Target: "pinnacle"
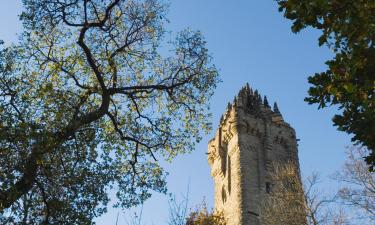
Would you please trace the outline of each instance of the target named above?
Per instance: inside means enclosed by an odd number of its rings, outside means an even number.
[[[229,111],[231,109],[232,105],[230,102],[228,102],[227,107],[227,111]]]
[[[270,105],[269,104],[266,96],[264,96],[264,98],[263,102],[264,106],[270,108]]]
[[[279,111],[277,103],[275,101],[274,105],[273,110],[275,113],[279,113],[280,115],[280,111]]]

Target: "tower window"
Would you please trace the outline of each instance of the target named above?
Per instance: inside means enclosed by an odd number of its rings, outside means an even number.
[[[266,193],[270,193],[271,191],[271,184],[268,182],[266,182]]]
[[[227,199],[226,192],[224,187],[222,187],[222,199],[223,203],[225,203]]]
[[[223,143],[221,150],[221,168],[222,172],[224,175],[225,177],[226,173],[227,165],[228,149],[228,143]]]

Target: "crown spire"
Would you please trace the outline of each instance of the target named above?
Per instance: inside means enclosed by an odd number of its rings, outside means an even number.
[[[270,105],[269,104],[266,96],[264,96],[264,98],[263,102],[264,106],[270,108]]]
[[[221,119],[220,123],[223,123],[230,114],[232,109],[237,113],[242,110],[253,115],[261,117],[268,118],[271,116],[282,116],[280,112],[276,102],[272,108],[267,97],[260,94],[259,90],[251,88],[248,82],[240,90],[238,94],[234,97],[233,101],[227,104],[226,111]],[[269,114],[272,110],[274,113]]]
[[[279,113],[280,115],[280,113],[277,103],[275,102],[273,107],[273,111],[276,113]]]

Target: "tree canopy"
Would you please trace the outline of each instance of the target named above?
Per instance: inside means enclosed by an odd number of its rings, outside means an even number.
[[[334,124],[338,129],[353,135],[352,141],[365,146],[372,152],[365,159],[372,169],[374,169],[375,163],[375,65],[375,0],[360,0],[356,1],[348,0],[313,0],[309,1],[291,0],[276,0],[279,5],[279,10],[284,12],[284,16],[293,21],[292,31],[297,33],[306,27],[312,27],[321,30],[322,34],[319,38],[319,45],[327,45],[336,53],[334,58],[326,62],[328,69],[324,72],[316,73],[308,78],[309,82],[312,85],[309,90],[309,96],[305,100],[311,104],[318,104],[320,109],[332,105],[337,105],[340,109],[338,114],[334,116],[333,120]]]
[[[108,190],[116,188],[117,207],[130,207],[141,203],[151,195],[151,191],[166,192],[165,173],[157,160],[170,160],[178,154],[191,151],[195,143],[201,139],[202,131],[210,130],[208,102],[219,79],[217,70],[212,63],[201,34],[197,31],[185,30],[177,34],[174,41],[164,40],[167,5],[161,0],[23,0],[24,10],[20,17],[23,23],[23,30],[18,43],[9,47],[1,46],[0,54],[0,224],[18,223],[27,224],[92,224],[93,218],[105,212],[109,201]]]

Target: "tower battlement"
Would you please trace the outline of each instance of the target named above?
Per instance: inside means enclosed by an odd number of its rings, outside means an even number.
[[[226,111],[221,117],[218,129],[213,139],[209,142],[208,151],[208,161],[211,167],[211,174],[214,179],[215,187],[215,210],[222,211],[227,221],[227,225],[260,225],[258,220],[260,196],[269,191],[273,182],[271,178],[273,163],[279,163],[294,162],[298,167],[298,154],[296,137],[294,129],[290,125],[284,121],[282,116],[276,103],[272,109],[268,102],[267,97],[262,98],[257,90],[252,90],[248,84],[242,88],[234,99],[232,103],[228,103]]]

